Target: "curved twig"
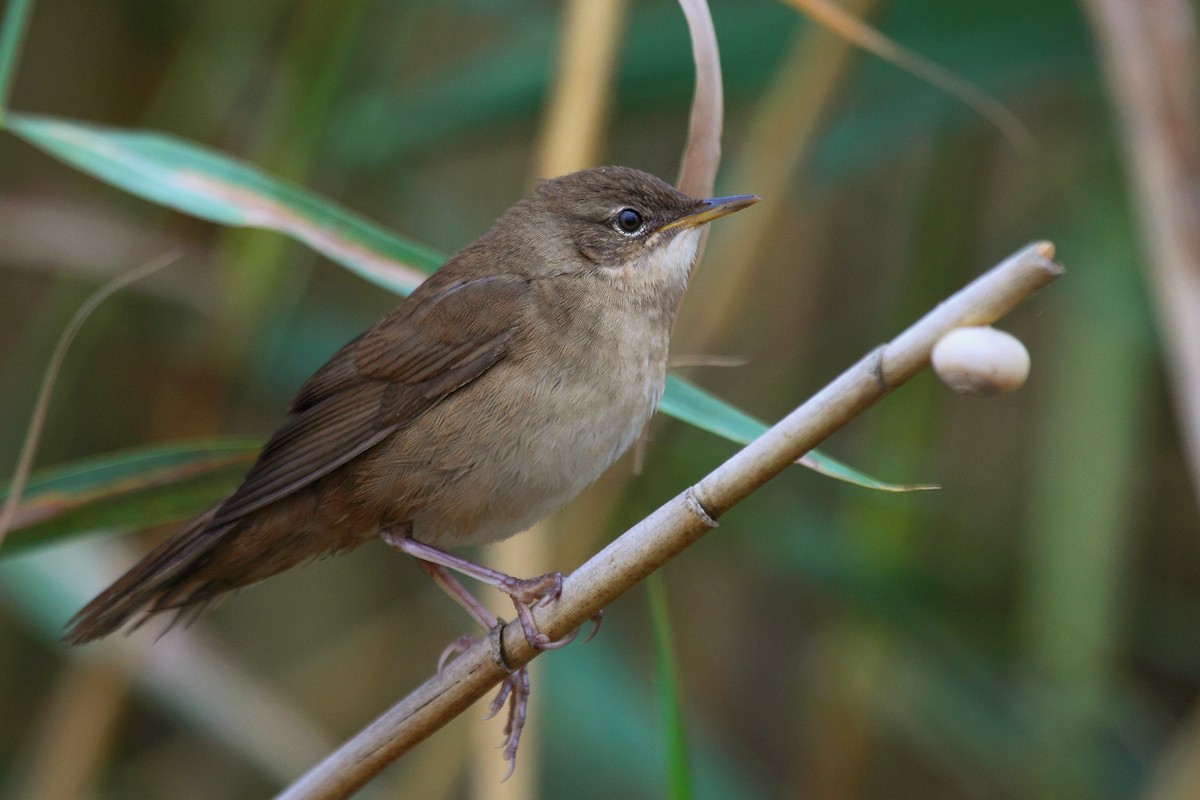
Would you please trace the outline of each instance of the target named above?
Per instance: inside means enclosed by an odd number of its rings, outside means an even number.
[[[710,12],[706,0],[679,0],[689,28],[695,67],[695,84],[687,139],[676,184],[681,191],[694,197],[707,197],[712,195],[721,155],[721,142],[723,115],[723,88],[718,47]]]

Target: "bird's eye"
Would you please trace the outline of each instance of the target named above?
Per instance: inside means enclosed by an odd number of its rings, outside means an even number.
[[[614,220],[617,227],[621,232],[628,234],[636,233],[643,226],[643,217],[638,211],[632,208],[624,208],[616,213]]]

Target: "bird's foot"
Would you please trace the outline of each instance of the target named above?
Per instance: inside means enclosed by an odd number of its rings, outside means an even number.
[[[551,572],[535,578],[522,579],[500,573],[493,574],[496,579],[494,586],[509,595],[514,605],[524,634],[530,646],[540,650],[556,649],[566,646],[574,639],[578,631],[573,632],[558,640],[552,640],[538,629],[532,615],[532,608],[540,606],[544,606],[558,599],[562,591],[563,577],[560,572]]]
[[[503,591],[512,599],[524,634],[530,646],[540,650],[553,649],[567,645],[574,637],[574,633],[559,640],[553,640],[537,628],[532,613],[533,607],[544,606],[558,599],[562,592],[563,578],[561,572],[551,572],[534,578],[522,579],[475,563],[414,539],[404,529],[386,528],[381,531],[381,537],[394,548],[417,558],[425,571],[478,621],[486,628],[494,627],[495,619],[464,589],[441,568],[454,570]]]
[[[509,766],[504,778],[505,781],[511,776],[515,768],[517,752],[527,716],[527,709],[530,692],[530,682],[527,667],[523,666],[509,672],[500,684],[497,693],[490,703],[488,712],[483,719],[491,719],[499,714],[508,704],[507,720],[504,729],[503,757]],[[443,650],[438,660],[437,670],[440,675],[451,658],[461,654],[478,641],[478,637],[462,636],[455,640]],[[498,619],[497,625],[502,626],[507,623]]]
[[[513,671],[503,680],[497,693],[491,702],[486,719],[494,718],[508,703],[508,715],[503,732],[505,737],[503,757],[509,763],[509,768],[503,780],[507,780],[515,770],[516,757],[527,714],[527,705],[530,692],[530,684],[527,665]],[[548,644],[539,644],[530,638],[530,631],[522,623],[523,631],[531,646],[541,649],[553,649],[570,643],[579,634],[579,628],[560,640],[552,641],[534,627],[535,636],[547,640]],[[590,619],[594,625],[584,642],[588,641],[598,632],[604,611],[600,611]],[[512,597],[520,615],[521,605],[517,598]],[[559,587],[561,591],[561,575],[554,573],[558,577]]]
[[[514,605],[525,637],[531,647],[541,650],[559,649],[572,642],[579,633],[578,629],[556,641],[538,629],[532,615],[533,608],[549,605],[561,596],[563,584],[563,575],[557,571],[531,578],[523,579],[476,565],[479,571],[472,575],[509,595]],[[599,630],[603,614],[602,609],[590,618],[594,626],[584,641],[590,641]]]
[[[534,648],[544,650],[565,646],[577,636],[578,630],[559,640],[552,640],[538,629],[533,619],[532,609],[556,601],[562,593],[563,577],[558,571],[528,579],[521,579],[484,567],[412,539],[404,530],[384,529],[381,533],[384,540],[396,549],[416,557],[421,568],[477,621],[487,631],[506,624],[494,616],[447,572],[447,568],[460,572],[503,591],[513,600],[525,639]],[[508,704],[508,715],[504,730],[504,758],[510,764],[507,777],[512,774],[522,732],[525,724],[530,685],[527,668],[523,666],[514,670],[505,678],[490,705],[489,717],[497,715]],[[475,642],[474,638],[463,636],[444,648],[438,662],[439,674],[450,658],[463,652]],[[586,640],[591,639],[599,629],[603,612],[599,612],[591,618],[593,628]]]
[[[527,667],[521,667],[509,674],[501,684],[498,692],[489,705],[489,712],[484,719],[492,719],[502,710],[507,702],[509,712],[503,732],[505,739],[504,744],[503,757],[510,766],[503,780],[507,780],[514,772],[520,739],[526,720],[528,699],[530,692],[530,685]]]

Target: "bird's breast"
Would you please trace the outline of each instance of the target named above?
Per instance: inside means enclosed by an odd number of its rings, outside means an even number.
[[[430,411],[432,418],[422,426],[437,433],[418,443],[402,433],[391,446],[394,461],[443,478],[442,484],[424,486],[424,494],[408,505],[421,510],[412,518],[414,537],[441,547],[494,541],[524,530],[577,495],[630,447],[644,429],[663,391],[670,321],[614,303],[577,305],[572,314],[539,314],[513,354],[480,379]],[[412,495],[412,471],[407,477],[395,470],[399,493]]]

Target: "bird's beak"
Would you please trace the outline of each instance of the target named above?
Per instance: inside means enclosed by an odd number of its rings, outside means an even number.
[[[698,207],[691,212],[662,226],[659,230],[663,231],[677,227],[686,228],[692,228],[748,207],[758,202],[760,198],[754,195],[736,195],[731,196],[712,198],[701,201]]]

